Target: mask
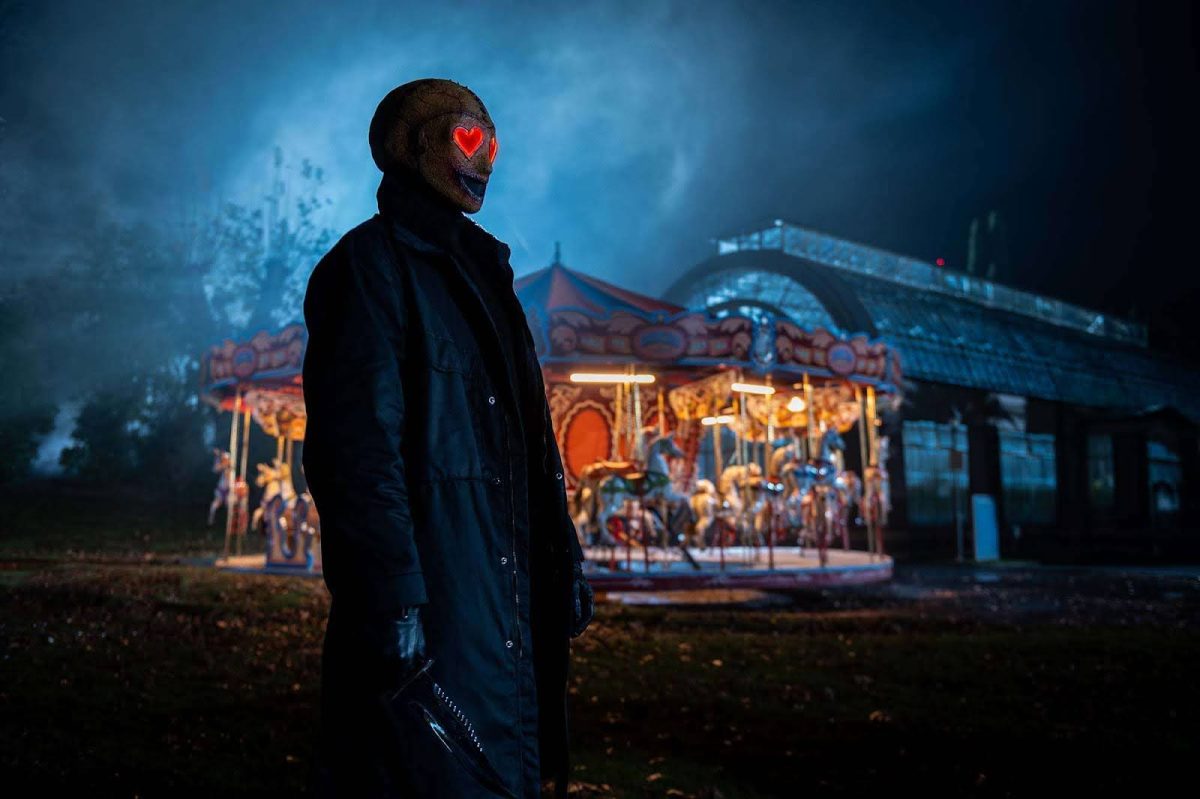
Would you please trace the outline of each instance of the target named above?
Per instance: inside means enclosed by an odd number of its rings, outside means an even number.
[[[391,91],[379,105],[371,124],[370,139],[372,155],[378,167],[385,173],[403,170],[415,175],[452,206],[466,213],[480,211],[498,150],[494,124],[479,98],[468,88],[452,81],[437,79],[424,79],[405,84]]]

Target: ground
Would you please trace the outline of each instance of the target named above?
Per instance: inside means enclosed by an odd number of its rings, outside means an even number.
[[[740,606],[601,604],[591,629],[574,644],[571,688],[573,795],[583,797],[741,797],[844,796],[913,791],[932,796],[1033,796],[1058,788],[1077,794],[1145,794],[1150,783],[1186,773],[1200,744],[1200,690],[1194,680],[1200,649],[1200,569],[1047,568],[1025,563],[973,568],[948,564],[902,565],[889,585],[782,597]],[[320,649],[328,597],[321,580],[224,573],[191,561],[217,552],[222,534],[203,528],[204,503],[184,507],[60,488],[9,490],[0,496],[5,521],[0,531],[0,777],[6,796],[40,795],[60,789],[96,796],[265,796],[302,794],[316,712]]]

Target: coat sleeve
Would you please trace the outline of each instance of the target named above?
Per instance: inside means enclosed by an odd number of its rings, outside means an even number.
[[[362,606],[367,612],[391,615],[404,607],[426,603],[426,591],[414,535],[402,448],[405,408],[401,369],[404,347],[404,309],[393,264],[381,253],[361,253],[352,244],[332,250],[314,269],[305,295],[304,310],[309,339],[302,372],[308,424],[304,454],[305,475],[321,518],[325,580],[335,601]]]

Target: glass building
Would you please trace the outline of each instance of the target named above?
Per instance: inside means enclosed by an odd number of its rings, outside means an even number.
[[[1144,325],[776,220],[765,228],[716,240],[716,254],[688,270],[666,292],[663,299],[692,308],[706,307],[714,314],[782,314],[804,327],[882,338],[899,350],[906,380],[904,405],[887,424],[891,448],[889,470],[895,511],[889,540],[894,553],[954,554],[953,527],[960,518],[970,532],[970,495],[987,494],[996,502],[1002,557],[1200,550],[1196,508],[1200,372],[1150,349]]]

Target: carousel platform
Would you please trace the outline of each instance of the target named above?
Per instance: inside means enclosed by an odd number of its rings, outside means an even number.
[[[216,568],[236,572],[317,577],[321,577],[322,573],[319,567],[312,570],[307,569],[303,564],[293,565],[273,564],[268,566],[266,555],[261,553],[226,557],[218,557],[212,563]]]
[[[648,592],[723,589],[768,590],[793,590],[885,582],[892,578],[893,558],[854,550],[829,549],[824,567],[820,563],[816,549],[792,547],[774,547],[773,553],[766,548],[732,547],[688,550],[690,561],[680,549],[589,547],[585,549],[587,576],[594,590],[605,592]],[[267,565],[264,553],[217,558],[212,565],[220,569],[238,572],[315,577],[322,576],[319,568],[311,571],[302,566]]]
[[[587,576],[595,591],[619,592],[724,589],[779,590],[816,588],[884,582],[892,579],[893,558],[855,550],[829,549],[825,566],[820,563],[817,550],[809,547],[776,547],[771,551],[764,547],[689,548],[686,556],[682,550],[656,547],[627,549],[619,547],[586,547]]]

